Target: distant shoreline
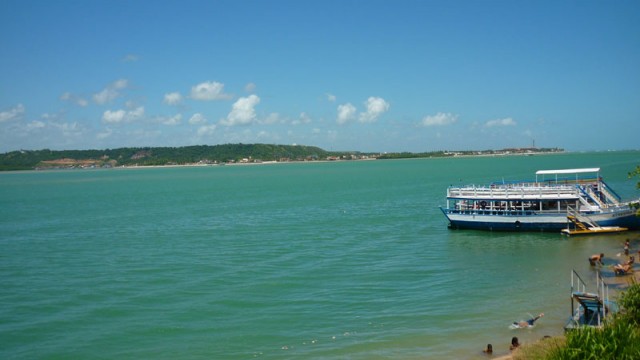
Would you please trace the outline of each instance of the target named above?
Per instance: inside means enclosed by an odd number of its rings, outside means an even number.
[[[489,150],[485,151],[455,152],[436,152],[432,156],[427,153],[403,156],[387,157],[383,154],[376,156],[369,154],[352,155],[348,157],[331,157],[326,159],[292,160],[281,161],[275,160],[269,160],[265,161],[244,159],[240,161],[189,163],[179,164],[175,163],[163,164],[128,164],[118,165],[113,163],[98,165],[98,160],[92,159],[80,159],[62,158],[44,162],[50,164],[58,164],[58,166],[37,166],[33,168],[9,169],[0,170],[0,172],[53,171],[113,169],[169,168],[194,167],[240,166],[284,164],[317,163],[346,162],[380,160],[400,160],[454,158],[474,158],[524,156],[535,156],[574,153],[593,153],[591,152],[568,152],[563,150],[555,151],[544,151],[510,152],[502,150],[496,151]],[[636,151],[640,150],[618,150],[619,152]],[[603,151],[592,151],[597,154]],[[400,153],[393,153],[399,156]],[[2,164],[0,161],[0,169]]]
[[[516,154],[491,154],[469,155],[459,155],[431,157],[413,157],[385,159],[372,158],[348,160],[323,160],[301,161],[272,161],[250,162],[219,163],[209,164],[178,164],[156,165],[126,165],[103,168],[104,167],[82,167],[66,168],[60,167],[42,168],[38,168],[30,170],[8,170],[5,172],[20,171],[64,171],[83,170],[138,169],[176,168],[189,167],[199,167],[252,166],[268,165],[289,164],[304,164],[327,163],[344,163],[370,161],[396,161],[403,160],[430,159],[484,157],[526,156],[541,155],[558,154],[560,153],[553,153],[539,152],[541,153],[525,154],[518,153]]]
[[[54,171],[58,170],[62,171],[73,170],[122,169],[161,168],[200,167],[235,166],[244,166],[263,165],[286,164],[315,163],[329,163],[342,162],[340,163],[380,160],[380,161],[397,160],[428,159],[455,158],[490,157],[525,156],[533,156],[563,154],[567,152],[544,152],[514,153],[490,153],[468,154],[455,154],[443,156],[424,156],[406,157],[384,158],[371,157],[351,159],[296,160],[284,161],[260,161],[238,162],[200,163],[172,164],[154,165],[145,165],[141,164],[113,166],[79,166],[75,163],[68,166],[37,167],[32,169],[27,169],[5,170],[0,172],[31,171]]]
[[[371,152],[349,151],[328,151],[318,147],[299,145],[247,144],[223,144],[221,145],[201,145],[178,147],[145,147],[92,150],[21,150],[0,154],[0,171],[31,170],[111,168],[130,167],[187,166],[266,164],[332,161],[383,160],[423,158],[440,158],[482,156],[538,155],[556,153],[565,153],[563,148],[509,148],[494,150],[443,150],[427,152]]]

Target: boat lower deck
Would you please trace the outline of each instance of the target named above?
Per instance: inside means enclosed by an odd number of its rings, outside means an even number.
[[[615,233],[627,231],[630,229],[622,227],[614,226],[609,227],[592,227],[585,229],[561,229],[562,234],[569,236],[576,235],[587,235],[607,233]]]

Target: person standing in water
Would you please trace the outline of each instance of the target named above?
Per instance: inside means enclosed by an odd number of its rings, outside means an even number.
[[[624,246],[624,251],[625,255],[629,255],[629,253],[630,243],[628,239],[627,239]]]
[[[588,259],[591,266],[595,266],[598,262],[601,265],[603,265],[602,258],[603,260],[604,254],[602,253],[598,254],[595,254],[593,255]]]

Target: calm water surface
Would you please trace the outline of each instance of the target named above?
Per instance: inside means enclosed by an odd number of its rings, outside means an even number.
[[[624,240],[630,238],[634,249],[640,248],[639,233],[568,239],[554,233],[500,233],[450,230],[438,207],[444,204],[446,187],[452,184],[485,184],[494,180],[531,179],[539,169],[598,167],[608,184],[626,198],[639,195],[627,173],[640,163],[640,151],[533,156],[492,157],[184,168],[123,169],[49,172],[0,173],[0,359],[62,358],[179,359],[420,359],[479,358],[486,343],[492,343],[497,354],[507,353],[512,335],[526,343],[561,332],[569,313],[569,275],[574,268],[590,282],[595,274],[585,259],[593,253],[603,251],[609,264],[616,263]],[[547,314],[533,330],[509,330],[510,323],[540,312]],[[614,277],[606,267],[604,277]]]

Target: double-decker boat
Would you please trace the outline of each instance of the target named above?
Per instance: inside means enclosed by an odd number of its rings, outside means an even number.
[[[584,168],[579,169],[545,170],[537,171],[535,181],[493,183],[488,186],[452,186],[447,189],[447,206],[440,208],[449,221],[449,227],[453,229],[467,229],[517,231],[559,231],[572,223],[577,226],[583,223],[599,227],[622,227],[630,229],[640,229],[640,217],[636,216],[637,209],[640,199],[633,201],[623,201],[618,194],[606,184],[599,175],[600,168]]]

